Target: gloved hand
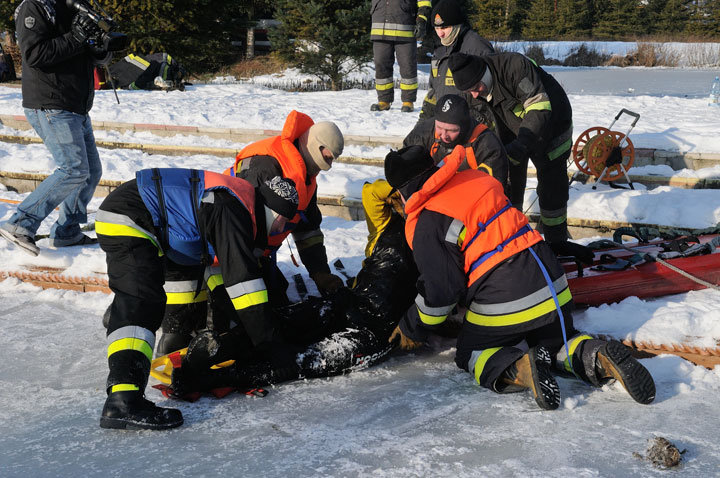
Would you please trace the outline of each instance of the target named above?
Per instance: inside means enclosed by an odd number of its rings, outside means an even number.
[[[414,34],[416,39],[420,40],[421,39],[425,36],[426,32],[426,20],[418,16],[414,30]]]
[[[554,242],[549,244],[554,253],[559,256],[571,256],[588,265],[593,265],[594,252],[589,248],[580,244],[568,241],[563,241],[561,242]]]
[[[309,275],[313,281],[314,281],[320,293],[324,296],[340,289],[344,285],[342,279],[336,275],[328,272],[317,272]]]
[[[519,165],[525,161],[529,156],[527,149],[520,141],[515,140],[505,146],[506,151],[509,161],[514,165]]]
[[[422,342],[418,342],[411,339],[404,335],[401,330],[399,324],[393,331],[390,337],[389,336],[388,342],[393,342],[397,337],[399,340],[399,346],[401,350],[410,351],[420,348],[423,344]]]
[[[73,19],[71,26],[71,32],[74,39],[80,44],[84,44],[100,39],[102,32],[97,24],[87,15],[83,13],[78,13]]]

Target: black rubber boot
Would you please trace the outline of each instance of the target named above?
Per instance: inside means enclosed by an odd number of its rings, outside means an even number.
[[[551,357],[548,351],[542,347],[536,347],[530,349],[527,353],[506,369],[494,385],[495,392],[508,393],[525,389],[531,390],[534,398],[539,407],[546,410],[554,410],[559,407],[561,398],[559,388],[555,379],[550,370]]]
[[[100,428],[139,430],[163,430],[177,427],[183,424],[182,412],[176,409],[158,407],[153,403],[145,399],[140,391],[123,391],[111,393],[105,402],[100,421]]]
[[[654,381],[649,371],[631,356],[630,349],[618,341],[611,340],[598,349],[595,365],[598,379],[615,379],[619,381],[635,401],[642,404],[649,404],[654,400],[656,393]]]
[[[167,333],[163,333],[156,347],[156,356],[160,357],[184,348],[187,347],[192,339],[191,335],[187,333],[177,332],[169,332]]]

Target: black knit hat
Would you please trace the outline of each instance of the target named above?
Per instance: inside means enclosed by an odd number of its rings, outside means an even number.
[[[486,61],[480,57],[463,53],[454,53],[449,57],[448,66],[453,76],[455,87],[462,91],[467,91],[480,82],[485,72],[488,67]]]
[[[291,220],[296,214],[299,202],[298,195],[294,181],[290,179],[275,176],[259,185],[258,190],[263,199],[266,206],[277,213]]]
[[[460,6],[456,0],[441,0],[433,9],[431,14],[432,24],[433,26],[442,27],[446,27],[463,24],[466,20],[465,16]]]
[[[470,111],[466,100],[459,95],[449,94],[440,98],[437,103],[435,110],[435,119],[441,122],[463,126],[467,124],[470,120]]]
[[[388,182],[394,189],[399,189],[411,180],[434,166],[434,163],[427,148],[417,145],[413,145],[388,153],[385,159],[385,175]]]

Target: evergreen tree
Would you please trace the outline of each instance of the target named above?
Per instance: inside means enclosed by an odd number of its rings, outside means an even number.
[[[613,39],[619,39],[638,34],[643,31],[639,21],[639,0],[600,0],[595,3],[596,22],[593,26],[592,34],[595,38],[612,40]]]
[[[506,39],[510,37],[512,32],[510,21],[510,12],[511,0],[476,0],[473,2],[474,12],[470,18],[470,25],[482,36],[491,40],[502,39]]]
[[[557,13],[554,9],[555,5],[555,0],[533,0],[523,27],[522,33],[524,38],[531,40],[545,40],[554,38],[557,33],[556,25]]]
[[[677,34],[686,30],[691,13],[689,6],[691,0],[668,0],[660,12],[655,24],[659,32],[666,34]]]
[[[275,0],[275,19],[281,22],[280,26],[270,31],[270,39],[274,51],[305,73],[309,73],[329,82],[333,90],[340,90],[345,76],[350,72],[361,70],[364,64],[372,59],[372,51],[369,38],[370,22],[370,0]]]
[[[557,0],[558,8],[556,26],[558,37],[564,39],[588,39],[592,30],[592,23],[593,13],[591,0]]]
[[[14,37],[15,29],[14,11],[21,2],[21,0],[2,0],[0,3],[0,32],[6,32],[10,37]]]

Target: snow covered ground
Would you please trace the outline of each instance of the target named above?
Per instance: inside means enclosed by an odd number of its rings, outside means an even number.
[[[720,476],[720,446],[716,439],[720,366],[711,371],[669,355],[642,360],[656,379],[658,396],[650,406],[637,405],[615,384],[596,391],[567,378],[559,380],[564,399],[559,411],[543,412],[524,394],[498,396],[473,384],[471,377],[455,367],[453,343],[439,340],[417,354],[397,354],[380,366],[343,377],[283,384],[261,399],[235,395],[219,400],[204,398],[193,404],[164,400],[156,390],[148,389],[149,399],[183,409],[186,425],[168,433],[103,431],[98,427],[106,370],[104,330],[99,319],[112,298],[103,294],[45,290],[10,279],[0,282],[0,405],[0,477],[41,476],[154,476],[165,473],[193,476],[418,476],[658,476],[657,468],[632,456],[632,451],[643,453],[650,438],[664,435],[687,453],[676,476]],[[121,105],[117,106],[111,92],[99,92],[92,115],[97,120],[245,128],[279,129],[289,111],[296,108],[319,120],[335,120],[346,134],[405,135],[418,114],[370,113],[374,91],[288,93],[252,85],[230,84],[193,86],[185,92],[120,92]],[[622,107],[643,115],[631,136],[636,146],[699,152],[720,152],[720,108],[708,107],[706,98],[686,98],[661,88],[642,96],[601,94],[589,88],[571,95],[576,133],[595,125],[606,126]],[[720,292],[705,290],[648,301],[630,298],[621,303],[588,309],[575,314],[578,328],[623,339],[716,347],[720,338]],[[628,191],[572,185],[570,216],[705,228],[720,223],[720,193],[716,190],[683,190],[666,187]],[[0,241],[0,259],[5,270],[35,265],[67,268],[67,274],[80,276],[105,272],[104,256],[96,246],[74,251],[49,249],[46,239],[40,241],[41,255],[33,259]],[[202,155],[187,157],[151,156],[134,150],[100,150],[107,179],[130,179],[137,168],[159,166],[224,169],[233,159]],[[366,232],[365,224],[328,217],[323,222],[329,259],[341,258],[351,273],[360,269]],[[321,193],[358,197],[362,182],[383,176],[380,168],[337,164],[318,181]],[[0,170],[50,172],[54,167],[44,146],[0,143]],[[22,114],[20,90],[0,86],[0,114]],[[183,136],[155,139],[159,143],[236,147],[221,140]],[[315,290],[304,269],[295,269],[284,246],[278,256],[285,275],[302,272],[312,294]],[[149,143],[148,134],[97,132],[98,138]],[[383,157],[388,149],[350,146],[345,154]],[[651,83],[656,70],[634,69],[637,82]],[[674,172],[679,175],[720,176],[720,170]],[[0,222],[10,217],[14,206],[0,202]],[[22,199],[22,195],[0,190],[0,199]],[[38,232],[47,234],[53,217]],[[96,211],[101,199],[94,199],[89,208]],[[0,134],[19,134],[1,126]]]

